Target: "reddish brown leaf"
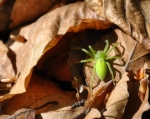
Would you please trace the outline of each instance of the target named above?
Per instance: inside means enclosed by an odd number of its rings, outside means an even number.
[[[142,102],[145,98],[145,96],[147,89],[148,91],[147,86],[148,88],[147,84],[148,86],[147,78],[145,77],[149,77],[147,75],[140,81],[139,92],[139,96]]]
[[[35,20],[42,15],[50,10],[50,8],[54,7],[57,4],[61,4],[59,3],[61,0],[56,1],[52,0],[44,0],[40,1],[36,0],[32,0],[28,1],[24,0],[16,0],[16,1],[13,8],[11,16],[11,19],[12,21],[9,27],[10,29],[14,29],[13,28],[28,22],[30,22]]]
[[[143,68],[139,68],[137,71],[135,78],[135,80],[140,80],[144,78],[145,76],[145,70]]]

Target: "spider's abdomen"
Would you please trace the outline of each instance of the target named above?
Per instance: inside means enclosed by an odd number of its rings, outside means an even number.
[[[103,58],[99,58],[96,62],[95,66],[96,70],[96,73],[100,79],[100,80],[104,80],[106,76],[107,72],[107,67],[106,62]]]

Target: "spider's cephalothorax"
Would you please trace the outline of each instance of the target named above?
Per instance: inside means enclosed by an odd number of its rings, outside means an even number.
[[[107,72],[107,66],[112,76],[112,81],[114,78],[113,72],[108,61],[107,60],[120,58],[117,56],[109,56],[109,53],[120,43],[115,43],[112,47],[112,48],[108,50],[109,44],[108,40],[104,41],[106,42],[106,45],[103,51],[95,51],[90,45],[89,47],[90,51],[86,50],[87,49],[82,49],[82,51],[83,51],[89,55],[91,57],[88,59],[79,61],[82,62],[80,63],[95,61],[95,63],[93,67],[93,72],[97,71],[96,72],[96,73],[100,80],[104,80],[106,76]]]

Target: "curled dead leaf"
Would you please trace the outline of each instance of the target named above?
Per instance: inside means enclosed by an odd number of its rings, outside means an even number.
[[[150,105],[148,100],[149,98],[149,88],[147,84],[147,88],[145,96],[143,101],[142,102],[142,103],[137,112],[133,115],[132,119],[141,119],[142,116],[144,112],[150,109]]]
[[[110,81],[106,83],[102,82],[97,87],[92,90],[89,89],[91,88],[84,86],[83,88],[87,90],[88,91],[88,95],[86,100],[84,104],[84,113],[87,114],[90,110],[92,107],[97,108],[99,110],[105,109],[104,108],[104,99],[106,95],[110,90],[112,86],[112,81]]]
[[[116,119],[121,119],[127,104],[129,96],[128,90],[128,86],[127,82],[129,81],[129,76],[128,78],[127,73],[124,73],[123,77],[122,78],[117,84],[116,86],[111,93],[111,95],[110,95],[106,104],[106,111],[103,112],[104,117],[107,119],[109,119],[109,117],[118,118]]]
[[[90,9],[92,10],[101,16],[105,19],[115,24],[120,27],[123,31],[130,35],[138,41],[143,44],[146,49],[149,50],[150,50],[150,39],[148,35],[150,32],[147,35],[147,31],[149,31],[148,26],[150,25],[146,22],[149,22],[149,16],[148,18],[149,13],[147,12],[149,8],[148,6],[149,2],[149,0],[146,0],[143,2],[138,1],[134,0],[128,0],[124,1],[120,0],[113,0],[115,1],[109,0],[86,0],[86,2]]]
[[[138,93],[141,100],[142,102],[144,100],[147,89],[148,81],[147,83],[147,78],[145,78],[141,80],[140,83],[139,89],[139,93]],[[147,75],[146,77],[148,77]]]
[[[134,80],[140,80],[144,78],[145,76],[145,70],[143,68],[139,68],[137,71],[137,72],[134,78],[136,79]]]

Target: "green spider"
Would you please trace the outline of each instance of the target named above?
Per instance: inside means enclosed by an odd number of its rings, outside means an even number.
[[[93,68],[92,77],[92,82],[94,78],[94,75],[93,77],[95,70],[96,72],[96,73],[100,80],[104,80],[106,76],[107,72],[107,66],[112,76],[112,80],[114,80],[114,75],[110,65],[108,61],[106,60],[121,58],[117,56],[109,56],[109,53],[120,43],[115,43],[112,47],[112,48],[108,50],[109,44],[108,40],[104,41],[106,42],[106,45],[103,51],[99,51],[101,50],[95,51],[90,45],[89,47],[90,51],[87,50],[83,48],[84,49],[80,49],[84,52],[90,56],[90,58],[89,59],[81,60],[80,63],[90,62],[95,61]]]

